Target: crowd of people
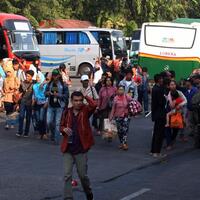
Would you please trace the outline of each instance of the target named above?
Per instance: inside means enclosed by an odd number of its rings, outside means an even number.
[[[93,196],[89,179],[87,175],[87,152],[94,143],[93,135],[104,135],[106,120],[116,127],[119,140],[119,149],[126,151],[128,150],[128,137],[129,125],[132,117],[139,107],[143,106],[143,115],[147,117],[151,113],[154,124],[151,149],[150,154],[156,158],[164,156],[161,152],[163,143],[165,138],[167,150],[172,150],[174,146],[176,139],[179,133],[181,141],[187,141],[187,136],[183,130],[186,129],[190,136],[194,136],[195,140],[195,147],[200,148],[199,130],[200,114],[200,75],[196,74],[177,84],[174,71],[165,71],[155,75],[153,88],[151,89],[149,81],[148,68],[137,65],[129,66],[125,58],[117,57],[114,61],[104,58],[98,59],[95,64],[94,71],[90,74],[83,74],[80,79],[81,87],[72,93],[70,102],[69,86],[72,84],[69,76],[69,72],[64,64],[62,64],[51,72],[43,74],[39,67],[38,59],[29,65],[25,59],[20,64],[18,60],[4,59],[0,68],[0,81],[1,111],[5,110],[6,114],[5,129],[7,130],[15,128],[16,120],[14,117],[18,112],[18,124],[16,137],[30,137],[30,125],[32,124],[40,139],[49,139],[56,144],[61,144],[61,149],[64,154],[65,172],[65,178],[64,193],[65,199],[72,199],[72,191],[71,187],[72,175],[72,167],[75,162],[81,182],[88,200],[92,200]],[[112,137],[107,137],[108,142],[112,142]],[[149,99],[151,99],[151,110],[149,110]]]

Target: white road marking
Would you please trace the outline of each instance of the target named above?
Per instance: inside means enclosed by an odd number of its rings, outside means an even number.
[[[152,189],[146,188],[144,188],[140,190],[125,197],[119,200],[131,200],[147,192],[151,190]]]

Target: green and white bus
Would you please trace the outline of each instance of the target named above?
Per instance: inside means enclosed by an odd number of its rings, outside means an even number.
[[[167,69],[175,71],[177,80],[188,77],[194,69],[199,68],[200,64],[200,23],[191,22],[187,24],[170,22],[148,23],[144,23],[142,27],[141,36],[140,46],[139,51],[139,62],[140,66],[148,68],[151,79],[155,74]]]

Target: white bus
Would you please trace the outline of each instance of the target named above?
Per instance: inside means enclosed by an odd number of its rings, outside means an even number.
[[[104,28],[91,27],[86,30],[89,30],[98,42],[100,46],[103,58],[104,57],[109,56],[111,60],[112,59],[115,59],[117,56],[122,57],[127,57],[127,53],[126,38],[125,38],[123,33],[121,30]]]
[[[125,39],[122,31],[118,30],[110,29],[104,29],[93,27],[89,28],[77,29],[60,29],[52,28],[38,29],[41,34],[38,40],[41,56],[41,62],[43,71],[48,71],[54,68],[59,66],[59,64],[64,63],[69,67],[71,77],[79,74],[90,73],[94,65],[96,59],[102,56],[107,57],[108,55],[111,59],[115,59],[117,55],[122,57],[127,56]]]
[[[63,62],[69,68],[71,76],[75,76],[78,74],[90,73],[94,65],[95,61],[98,57],[101,57],[101,53],[98,42],[96,40],[90,32],[86,30],[78,29],[62,29],[50,28],[46,29],[37,29],[41,32],[40,37],[38,37],[39,49],[40,49],[41,59],[42,71],[49,71],[57,67]]]

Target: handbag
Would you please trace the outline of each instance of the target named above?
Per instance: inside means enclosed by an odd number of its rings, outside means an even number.
[[[129,113],[130,116],[134,116],[142,112],[142,106],[139,101],[133,99],[133,100],[130,101],[128,105],[128,109]]]
[[[177,112],[173,114],[170,116],[170,128],[177,128],[182,129],[184,126],[184,122],[182,114],[179,112]]]
[[[104,132],[102,136],[104,138],[102,139],[109,138],[115,138],[117,135],[117,127],[115,121],[111,121],[108,119],[104,119],[104,130],[103,128]]]

